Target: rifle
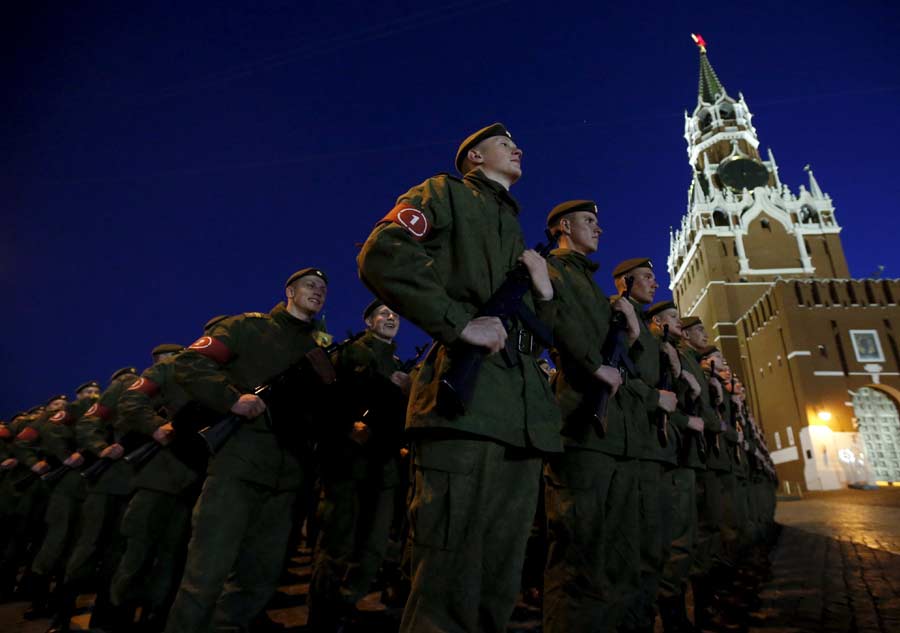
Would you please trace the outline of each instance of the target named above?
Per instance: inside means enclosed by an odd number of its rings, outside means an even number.
[[[400,371],[407,374],[415,367],[426,350],[429,349],[430,345],[426,343],[421,346],[415,346],[415,355],[404,362],[401,366]]]
[[[251,393],[262,399],[268,405],[264,412],[268,425],[272,427],[270,406],[277,397],[292,387],[291,396],[295,398],[299,392],[297,386],[302,386],[306,379],[314,375],[318,377],[318,381],[330,386],[335,380],[335,372],[330,357],[365,334],[365,330],[351,336],[341,343],[334,343],[325,348],[317,346],[305,354],[302,358],[266,383],[256,387]],[[215,455],[246,420],[243,416],[232,414],[202,429],[198,433],[205,442],[210,455]]]
[[[126,462],[139,469],[153,458],[164,448],[168,448],[177,441],[179,448],[186,441],[192,439],[191,431],[196,431],[198,427],[206,427],[217,420],[219,416],[201,405],[192,401],[179,409],[172,418],[171,423],[176,435],[170,444],[164,445],[152,439],[123,457]],[[193,468],[203,465],[190,465],[196,460],[187,460],[188,455],[193,453],[192,448],[188,448],[184,455],[175,455]]]
[[[661,360],[660,367],[660,377],[657,387],[659,390],[672,391],[671,367],[668,356],[662,347],[669,343],[669,324],[664,325],[660,353]],[[668,413],[661,409],[655,413],[655,422],[657,437],[660,446],[664,448],[668,446],[668,439],[667,435],[668,425]]]
[[[705,463],[708,456],[708,448],[705,431],[691,431],[697,443],[697,451],[699,459]],[[689,416],[697,417],[697,408],[699,398],[691,398],[688,396],[685,402],[685,413]]]
[[[30,470],[23,478],[13,483],[14,490],[18,492],[23,492],[39,479],[46,482],[51,482],[56,480],[47,479],[48,476],[58,471],[63,470],[60,476],[66,472],[62,469],[69,469],[65,464],[54,469],[41,474],[36,473]],[[41,460],[56,464],[60,463],[56,459],[45,456]]]
[[[724,405],[724,392],[723,395],[723,403],[716,405],[715,400],[718,394],[710,384],[709,389],[709,395],[713,410],[720,414]],[[718,457],[720,454],[720,449],[719,434],[712,434],[712,449],[714,454]],[[718,376],[715,370],[715,361],[710,361],[709,369],[711,378],[719,380]],[[704,434],[708,433],[705,430]]]
[[[552,333],[523,302],[524,295],[531,289],[531,278],[526,266],[519,262],[509,272],[501,285],[477,312],[475,317],[498,317],[508,333],[515,321],[525,326],[532,336],[544,347],[552,347]],[[472,399],[479,372],[488,352],[481,347],[459,342],[451,352],[452,362],[450,368],[441,378],[438,390],[438,406],[450,417],[464,414]],[[518,362],[518,352],[524,330],[520,330],[517,340],[507,339],[507,346],[501,353],[507,366],[514,367]],[[548,256],[553,244],[553,237],[549,229],[545,232],[547,244],[539,244],[534,248],[543,258]]]
[[[736,403],[732,402],[730,409],[730,419],[729,421],[733,429],[737,432],[743,434],[743,424],[738,420],[740,406]],[[743,460],[741,454],[743,450],[742,441],[735,445],[735,458],[737,463],[741,464]],[[735,383],[734,375],[732,374],[730,382],[731,388],[731,394],[734,395]]]
[[[106,457],[101,457],[88,467],[81,470],[80,474],[84,479],[90,483],[94,483],[111,467],[119,460]],[[123,453],[130,451],[132,446],[139,441],[139,439],[143,440],[143,436],[139,436],[135,433],[128,433],[120,439],[114,442],[120,444],[123,449]]]
[[[613,311],[609,332],[603,346],[603,357],[609,360],[606,364],[617,369],[624,378],[626,372],[636,377],[638,373],[628,354],[627,333],[627,320],[624,314],[618,311]],[[582,404],[589,416],[590,422],[598,436],[602,438],[606,436],[608,429],[607,412],[611,389],[605,385],[591,387],[587,393]],[[621,297],[627,300],[630,296],[634,281],[633,275],[625,277],[626,288]]]

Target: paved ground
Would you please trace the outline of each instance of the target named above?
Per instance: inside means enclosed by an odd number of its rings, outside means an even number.
[[[769,573],[758,588],[753,590],[755,609],[733,612],[719,620],[722,630],[752,633],[817,633],[821,631],[841,633],[900,633],[900,488],[874,491],[851,490],[807,495],[803,500],[780,501],[776,517],[783,526],[778,542],[769,555]],[[309,575],[309,551],[299,551],[286,575],[268,614],[294,633],[304,633],[307,615],[305,606]],[[378,594],[372,594],[362,604],[361,623],[347,633],[376,633],[396,631],[399,611],[385,609],[378,600]],[[23,603],[0,605],[0,632],[42,633],[47,627],[47,621],[25,622],[20,616],[27,606]],[[540,633],[540,616],[537,610],[520,603],[509,631]],[[82,597],[83,613],[75,619],[76,628],[87,629],[89,597]]]

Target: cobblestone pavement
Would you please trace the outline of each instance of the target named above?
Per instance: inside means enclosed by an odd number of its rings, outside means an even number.
[[[716,630],[746,633],[810,633],[822,631],[840,633],[900,633],[900,489],[865,491],[851,490],[807,495],[803,500],[778,502],[777,518],[784,527],[760,574],[750,580],[738,578],[721,589],[725,597],[743,592],[751,608],[723,608],[724,615],[716,620]],[[267,614],[292,633],[305,633],[310,557],[309,550],[300,550],[287,571]],[[376,592],[361,601],[359,622],[346,633],[396,632],[400,611],[382,606]],[[26,622],[21,618],[27,603],[0,604],[0,632],[44,633],[48,621]],[[509,632],[540,633],[539,609],[518,604]],[[91,597],[80,598],[81,612],[73,621],[73,630],[87,630]],[[661,622],[657,622],[656,632],[662,632]]]

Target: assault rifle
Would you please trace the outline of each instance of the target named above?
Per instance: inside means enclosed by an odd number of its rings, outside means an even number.
[[[499,317],[508,333],[516,322],[524,327],[544,347],[552,347],[552,332],[523,302],[524,295],[531,289],[531,278],[527,268],[523,263],[519,263],[507,273],[506,279],[478,311],[474,317]],[[450,352],[452,362],[450,368],[441,379],[438,390],[438,405],[447,415],[455,416],[464,414],[472,399],[479,372],[488,352],[481,347],[459,341]],[[501,353],[508,367],[514,367],[518,361],[518,354],[525,330],[520,330],[517,339],[508,338],[506,347]],[[548,256],[554,240],[551,232],[546,230],[547,244],[538,244],[534,249],[543,257]],[[532,339],[528,338],[530,346]]]
[[[137,469],[143,466],[162,450],[177,442],[180,447],[185,440],[191,439],[191,431],[196,431],[198,427],[203,428],[216,421],[219,416],[201,405],[193,401],[180,408],[173,417],[171,422],[175,435],[169,444],[164,445],[152,439],[126,455],[122,458]],[[185,451],[184,455],[179,457],[184,461],[194,451]],[[197,460],[188,460],[192,462]]]
[[[662,347],[670,343],[669,338],[669,325],[665,324],[663,329],[663,333],[661,341],[660,358],[660,377],[657,387],[659,390],[672,391],[672,382],[671,367],[668,355]],[[661,409],[655,413],[655,422],[657,437],[660,446],[664,448],[668,446],[668,439],[667,435],[669,418],[668,413]]]
[[[719,414],[723,413],[724,401],[724,386],[723,388],[722,403],[716,404],[716,397],[718,396],[718,392],[710,384],[709,389],[709,393],[710,401],[714,411],[715,411]],[[712,434],[712,449],[714,454],[718,457],[720,454],[720,449],[719,434]],[[715,361],[710,361],[709,369],[710,373],[710,378],[717,380],[721,385],[721,381],[716,372]]]
[[[697,451],[699,459],[705,463],[708,456],[708,449],[705,431],[698,431],[690,430],[697,444]],[[689,393],[685,403],[685,413],[689,416],[698,417],[698,402],[701,398],[690,398]]]
[[[329,357],[361,337],[366,331],[361,331],[342,342],[333,344],[325,348],[317,346],[305,354],[302,358],[266,383],[256,387],[251,393],[264,401],[267,406],[264,414],[270,427],[273,425],[269,406],[278,398],[287,395],[294,399],[306,390],[311,379],[318,383],[328,385],[334,383],[336,379],[335,369]],[[205,442],[210,455],[215,455],[246,420],[243,416],[232,414],[202,429],[198,433]]]
[[[626,372],[634,378],[639,375],[628,354],[629,346],[627,342],[627,319],[624,314],[618,311],[613,311],[609,332],[603,345],[602,356],[608,360],[605,364],[618,370],[624,379]],[[607,413],[611,390],[607,385],[592,386],[587,393],[582,405],[589,416],[590,422],[598,436],[602,438],[606,436],[608,430]],[[626,288],[621,297],[626,300],[630,297],[635,277],[628,275],[625,279]]]
[[[80,471],[80,475],[90,483],[96,482],[103,474],[119,460],[108,457],[100,457],[92,464]],[[123,452],[127,452],[134,449],[132,447],[142,439],[135,433],[127,433],[125,436],[115,442],[119,444],[123,447]]]

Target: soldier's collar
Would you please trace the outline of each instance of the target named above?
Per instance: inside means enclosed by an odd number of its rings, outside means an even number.
[[[593,273],[599,268],[599,264],[585,255],[577,252],[571,249],[563,248],[557,248],[550,252],[553,257],[569,259],[574,263]]]
[[[299,327],[302,329],[312,329],[315,325],[315,318],[307,322],[295,317],[288,312],[285,302],[279,302],[270,312],[270,316],[274,319],[282,323],[289,324],[295,327]]]
[[[488,191],[492,193],[503,201],[512,206],[515,214],[518,215],[521,210],[517,201],[505,187],[499,183],[491,179],[484,174],[481,169],[476,168],[470,171],[464,176],[464,180],[466,180],[473,184],[478,189]]]
[[[376,336],[371,330],[367,330],[361,339],[363,341],[368,345],[374,347],[382,347],[391,351],[392,354],[396,348],[396,343],[392,342],[387,342]]]

